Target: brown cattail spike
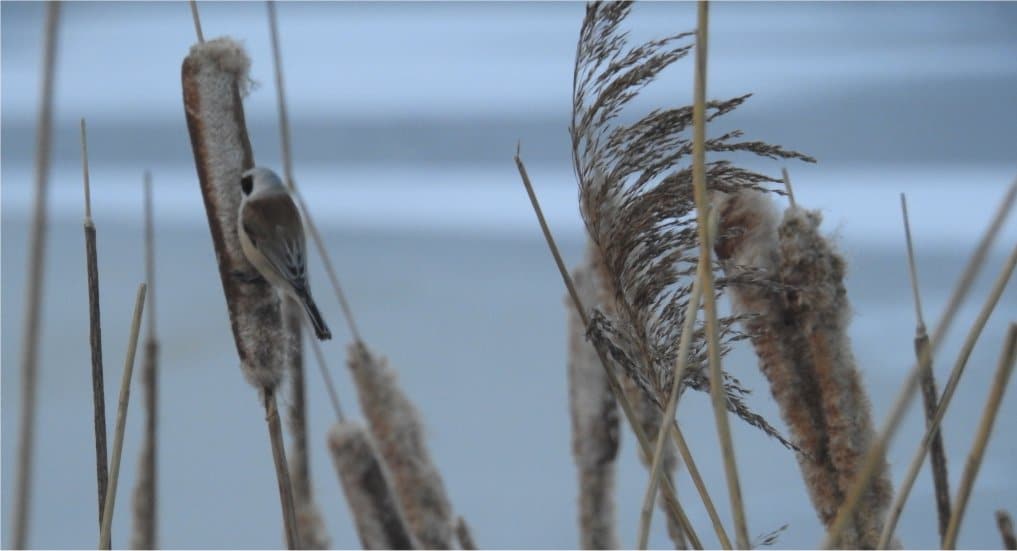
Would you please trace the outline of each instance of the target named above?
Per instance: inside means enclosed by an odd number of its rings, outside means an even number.
[[[337,472],[339,477],[362,544],[365,549],[414,549],[418,547],[407,528],[398,500],[392,491],[387,472],[377,453],[368,433],[358,424],[344,421],[335,423],[329,434],[328,441]]]
[[[430,549],[451,549],[453,538],[453,520],[451,506],[440,474],[433,462],[427,449],[419,416],[415,408],[396,381],[396,375],[384,359],[375,357],[362,342],[354,342],[348,348],[348,364],[354,379],[362,408],[369,423],[371,432],[392,475],[394,486],[411,531],[422,547]]]

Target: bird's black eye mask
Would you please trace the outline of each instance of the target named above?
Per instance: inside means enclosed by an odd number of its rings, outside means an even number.
[[[242,190],[245,196],[251,194],[253,187],[253,176],[251,175],[242,176],[241,183]]]

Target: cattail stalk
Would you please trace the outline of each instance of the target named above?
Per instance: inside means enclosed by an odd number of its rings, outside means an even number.
[[[720,358],[717,312],[711,258],[709,227],[709,207],[705,171],[705,108],[708,31],[708,4],[706,0],[698,0],[694,87],[693,124],[693,184],[697,215],[700,250],[699,264],[707,268],[701,272],[704,301],[708,358],[710,370],[710,390],[719,440],[723,458],[737,546],[743,550],[749,546],[747,523],[736,464],[734,448],[727,416],[726,401]]]
[[[87,285],[88,285],[91,360],[91,370],[93,390],[94,431],[95,437],[98,510],[98,522],[101,524],[108,478],[108,461],[104,383],[102,359],[101,326],[97,256],[96,230],[91,214],[90,189],[87,148],[87,139],[85,119],[81,118],[80,125],[85,216],[83,225],[85,241]]]
[[[931,425],[938,407],[938,391],[932,367],[932,353],[928,351],[929,343],[920,296],[915,258],[905,195],[900,196],[905,233],[910,280],[916,314],[916,328],[915,349],[920,368],[920,382],[927,430]],[[937,509],[938,525],[941,542],[945,536],[951,513],[949,485],[944,444],[941,430],[935,430],[930,446],[930,460],[934,485]],[[893,509],[890,516],[900,515],[900,510]],[[897,521],[888,519],[887,524]]]
[[[133,375],[134,362],[140,330],[141,319],[145,304],[146,284],[142,283],[139,287],[137,292],[124,368],[119,395],[116,422],[113,445],[110,463],[110,469],[100,533],[99,549],[111,549],[111,528],[116,496],[122,452],[127,413],[130,395],[130,387]]]
[[[53,92],[57,43],[57,34],[60,3],[49,2],[46,13],[42,62],[42,81],[36,137],[35,180],[32,221],[29,237],[29,251],[26,298],[21,351],[21,406],[14,497],[13,548],[26,548],[31,499],[37,387],[38,355],[41,320],[47,217],[46,211],[51,143]]]
[[[396,382],[396,375],[384,359],[374,356],[363,343],[358,341],[348,346],[348,365],[352,373],[361,405],[382,457],[392,475],[395,490],[411,531],[421,546],[430,549],[451,549],[453,523],[452,510],[441,476],[430,456],[416,409]]]
[[[559,250],[549,229],[517,147],[517,151],[514,159],[522,182],[529,198],[543,235],[565,285],[576,309],[582,318],[584,326],[589,330],[591,326],[587,312],[561,257]],[[652,449],[644,430],[638,420],[633,408],[612,368],[606,352],[599,346],[595,346],[601,364],[616,400],[621,405],[624,415],[637,439],[641,451],[646,457],[650,457]],[[676,496],[676,491],[670,478],[665,477],[663,481],[664,487],[664,496],[672,515],[677,517],[693,548],[702,549],[702,544],[687,517]]]
[[[236,345],[245,377],[258,389],[265,408],[277,477],[288,547],[300,547],[296,526],[291,484],[276,407],[275,390],[284,377],[292,344],[282,313],[278,295],[268,282],[261,278],[242,252],[237,231],[237,220],[241,195],[239,183],[242,172],[255,164],[245,124],[241,95],[249,86],[248,72],[251,61],[241,46],[230,38],[221,38],[193,45],[182,67],[182,81],[185,111],[199,179]]]
[[[340,480],[362,544],[365,549],[414,549],[418,547],[406,525],[397,497],[393,494],[385,466],[380,460],[369,435],[360,425],[352,422],[340,421],[335,424],[328,435],[328,442],[338,476]]]
[[[829,549],[839,541],[841,534],[860,502],[860,498],[868,487],[880,457],[884,457],[889,442],[900,423],[916,389],[920,363],[926,359],[922,358],[912,367],[875,443],[866,458],[865,462],[826,536],[823,547]],[[976,320],[969,332],[942,396],[934,422],[923,438],[909,468],[906,484],[899,496],[906,496],[904,489],[910,490],[931,441],[931,434],[938,428],[969,357],[989,317],[995,308],[1017,264],[1017,247],[1016,245],[1007,260]],[[973,279],[962,278],[961,285],[955,289],[954,297],[963,295]],[[928,349],[930,354],[939,342],[935,336],[941,332],[936,331]],[[941,323],[946,324],[952,320],[946,317]]]
[[[962,522],[974,483],[979,471],[990,436],[1007,386],[1012,375],[1017,357],[1017,324],[1011,323],[1005,340],[1002,354],[989,393],[980,423],[962,475],[953,507],[953,511],[943,543],[943,549],[955,549],[961,521]]]
[[[1003,548],[1009,550],[1017,550],[1017,535],[1015,535],[1014,524],[1012,519],[1007,511],[1001,509],[996,511],[996,519],[1003,543]]]
[[[148,290],[147,296],[148,304],[146,309],[147,325],[142,368],[142,380],[145,408],[145,428],[137,480],[133,496],[134,522],[131,547],[137,549],[155,549],[157,538],[157,504],[158,500],[157,461],[158,375],[158,357],[159,345],[156,332],[155,297],[154,231],[151,174],[146,171],[144,179],[145,209],[145,267]]]
[[[617,405],[593,347],[586,337],[586,328],[581,317],[574,307],[568,307],[568,332],[569,346],[568,369],[569,399],[572,433],[572,455],[578,471],[580,547],[584,549],[619,549],[615,521],[614,490],[617,452],[619,447],[619,423]],[[587,261],[573,271],[573,279],[586,304],[597,304],[596,270]]]

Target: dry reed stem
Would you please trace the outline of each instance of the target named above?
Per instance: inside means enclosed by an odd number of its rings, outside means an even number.
[[[356,341],[348,346],[348,364],[356,385],[360,403],[380,452],[391,473],[395,489],[411,531],[422,547],[432,549],[447,549],[452,546],[453,524],[452,509],[440,473],[434,464],[427,448],[418,412],[396,381],[396,375],[385,359],[374,356],[362,342]]]
[[[616,532],[614,498],[615,466],[619,444],[619,423],[617,405],[594,348],[586,337],[586,327],[570,299],[567,303],[569,349],[568,366],[569,400],[572,434],[572,454],[578,470],[580,547],[584,549],[618,549],[619,545]],[[597,304],[597,291],[596,272],[589,258],[573,271],[573,279],[586,304]]]
[[[940,424],[951,401],[955,390],[966,367],[967,362],[981,332],[1011,276],[1017,263],[1017,248],[1015,248],[994,285],[986,302],[971,328],[958,356],[939,402],[935,416],[930,423],[913,457],[893,505],[891,514],[881,536],[879,547],[884,549],[891,536],[925,458],[931,447],[931,443],[938,432]],[[931,343],[919,360],[919,366],[930,355]]]
[[[932,367],[933,355],[927,349],[929,342],[921,302],[913,244],[905,194],[900,195],[905,233],[910,280],[913,296],[916,315],[916,329],[915,346],[916,356],[920,366],[920,382],[927,429],[931,425],[938,406],[938,391]],[[938,526],[941,542],[944,537],[951,514],[949,484],[942,432],[938,430],[933,433],[930,451],[930,460],[937,508]],[[900,514],[895,509],[891,514]]]
[[[41,329],[42,294],[47,226],[46,206],[48,193],[49,164],[51,144],[53,89],[57,43],[57,31],[60,3],[52,2],[47,5],[43,41],[42,81],[36,134],[35,179],[32,220],[28,246],[29,252],[26,295],[21,353],[21,405],[16,466],[14,515],[12,548],[26,548],[31,504],[31,484],[33,467],[38,365],[38,351]]]
[[[289,473],[280,419],[274,390],[265,388],[262,393],[274,464],[276,470],[286,541],[289,549],[303,549],[304,547],[301,543],[300,534],[297,528],[296,510],[292,484]]]
[[[385,465],[381,462],[369,435],[360,425],[352,422],[338,421],[331,429],[328,436],[328,443],[336,469],[362,544],[365,549],[414,549],[418,547],[407,527],[396,496],[392,492]]]
[[[99,296],[99,278],[98,274],[96,229],[91,216],[90,185],[87,148],[87,139],[85,119],[83,117],[80,121],[81,150],[84,193],[84,206],[85,214],[83,226],[85,240],[86,268],[89,304],[89,317],[92,383],[93,395],[93,414],[95,440],[98,510],[97,516],[100,526],[103,512],[108,475],[108,458],[106,424],[104,381],[102,359],[100,303]]]
[[[1008,258],[987,299],[969,332],[942,396],[934,423],[926,432],[914,457],[897,499],[903,503],[911,489],[934,433],[938,428],[971,352],[1005,288],[1017,262],[1017,247],[1015,247]],[[841,532],[858,505],[860,496],[867,487],[875,469],[878,457],[885,456],[886,448],[916,391],[920,363],[927,360],[923,357],[912,367],[875,443],[867,456],[864,464],[825,538],[823,548],[828,549],[838,542]],[[973,279],[962,278],[961,285],[955,288],[953,297],[965,294]],[[933,337],[927,350],[930,355],[939,342]],[[889,523],[880,539],[888,541]],[[953,319],[947,318],[940,323],[950,323]]]
[[[204,38],[202,30],[198,8],[196,0],[189,0],[190,8],[192,16],[192,20],[194,25],[197,39],[199,43],[204,43]]]
[[[145,305],[145,300],[147,285],[142,282],[137,291],[124,368],[119,395],[113,446],[111,452],[110,469],[100,533],[99,549],[111,549],[111,527],[116,495],[126,421],[134,363],[140,329],[142,315]]]
[[[797,207],[788,171],[786,168],[782,168],[782,180],[787,194],[789,199],[790,205],[793,209]]]
[[[152,202],[152,185],[150,173],[146,171],[144,179],[145,245],[145,267],[148,290],[146,311],[147,325],[141,376],[145,402],[145,429],[139,462],[138,475],[133,496],[134,523],[130,547],[136,549],[155,549],[157,539],[157,508],[158,496],[157,473],[158,361],[158,344],[155,321],[155,299],[154,230]]]
[[[565,285],[576,309],[589,333],[591,326],[588,314],[561,257],[559,250],[549,229],[519,152],[518,144],[514,159],[523,184],[526,190],[543,235]],[[606,374],[615,398],[621,406],[626,419],[637,439],[642,453],[649,458],[651,449],[648,438],[638,421],[632,405],[626,396],[618,379],[612,369],[606,352],[599,346],[595,346],[602,368]],[[678,501],[672,481],[665,477],[664,482],[664,496],[672,515],[679,517],[682,528],[694,549],[703,549],[702,544]]]
[[[1013,371],[1017,357],[1017,324],[1011,322],[1004,344],[998,367],[989,391],[989,395],[976,434],[974,442],[968,456],[958,487],[957,495],[953,504],[953,511],[943,543],[942,549],[954,549],[962,522],[974,483],[979,471],[1003,396]]]
[[[316,339],[311,339],[312,349],[316,357],[317,365],[326,384],[326,389],[328,393],[332,407],[338,421],[342,422],[346,420],[340,405],[338,397],[333,380],[328,369],[325,359],[318,340]],[[304,323],[310,323],[308,320]]]
[[[700,304],[702,276],[700,268],[700,276],[694,281],[684,319],[676,361],[675,374],[670,394],[662,416],[663,423],[670,425],[670,421],[674,419],[681,387],[683,374],[688,362],[689,348]],[[658,479],[661,471],[662,460],[670,431],[666,429],[658,431],[650,469],[648,482],[644,497],[641,513],[637,544],[637,549],[646,549],[652,517],[652,506],[656,496]],[[725,549],[731,547],[729,542]]]
[[[710,389],[719,441],[723,458],[737,546],[742,549],[748,548],[749,544],[747,524],[727,412],[723,376],[720,363],[720,351],[716,302],[711,261],[709,226],[709,198],[707,194],[705,167],[706,84],[708,32],[708,4],[706,0],[699,0],[697,7],[697,27],[695,57],[693,120],[693,184],[697,216],[697,224],[700,247],[700,264],[706,268],[700,273],[703,289],[710,377]]]
[[[302,542],[306,547],[320,549],[329,547],[329,541],[319,510],[314,501],[310,478],[306,410],[306,382],[303,355],[302,322],[305,318],[302,307],[288,296],[283,303],[284,316],[293,345],[289,359],[293,399],[290,411],[290,427],[293,438],[292,475],[297,512],[297,524]],[[277,92],[277,103],[280,126],[281,153],[286,181],[291,191],[296,194],[290,139],[289,121],[286,106],[283,82],[281,57],[278,37],[275,4],[269,0],[267,6]],[[316,339],[312,339],[322,373],[327,375]],[[325,380],[337,411],[338,407],[330,379]],[[309,218],[309,213],[304,208],[304,216]]]
[[[461,549],[468,551],[472,551],[477,549],[477,547],[471,531],[467,523],[463,517],[459,516],[456,523],[456,534],[460,544]]]
[[[1017,535],[1015,535],[1013,521],[1008,512],[1002,509],[996,511],[996,519],[1003,543],[1003,548],[1010,550],[1017,550]]]

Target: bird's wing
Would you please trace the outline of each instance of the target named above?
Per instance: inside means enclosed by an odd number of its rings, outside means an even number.
[[[301,218],[293,202],[287,197],[278,195],[248,200],[241,211],[241,227],[258,251],[262,253],[278,274],[291,283],[298,292],[306,290],[306,267],[304,233]]]

